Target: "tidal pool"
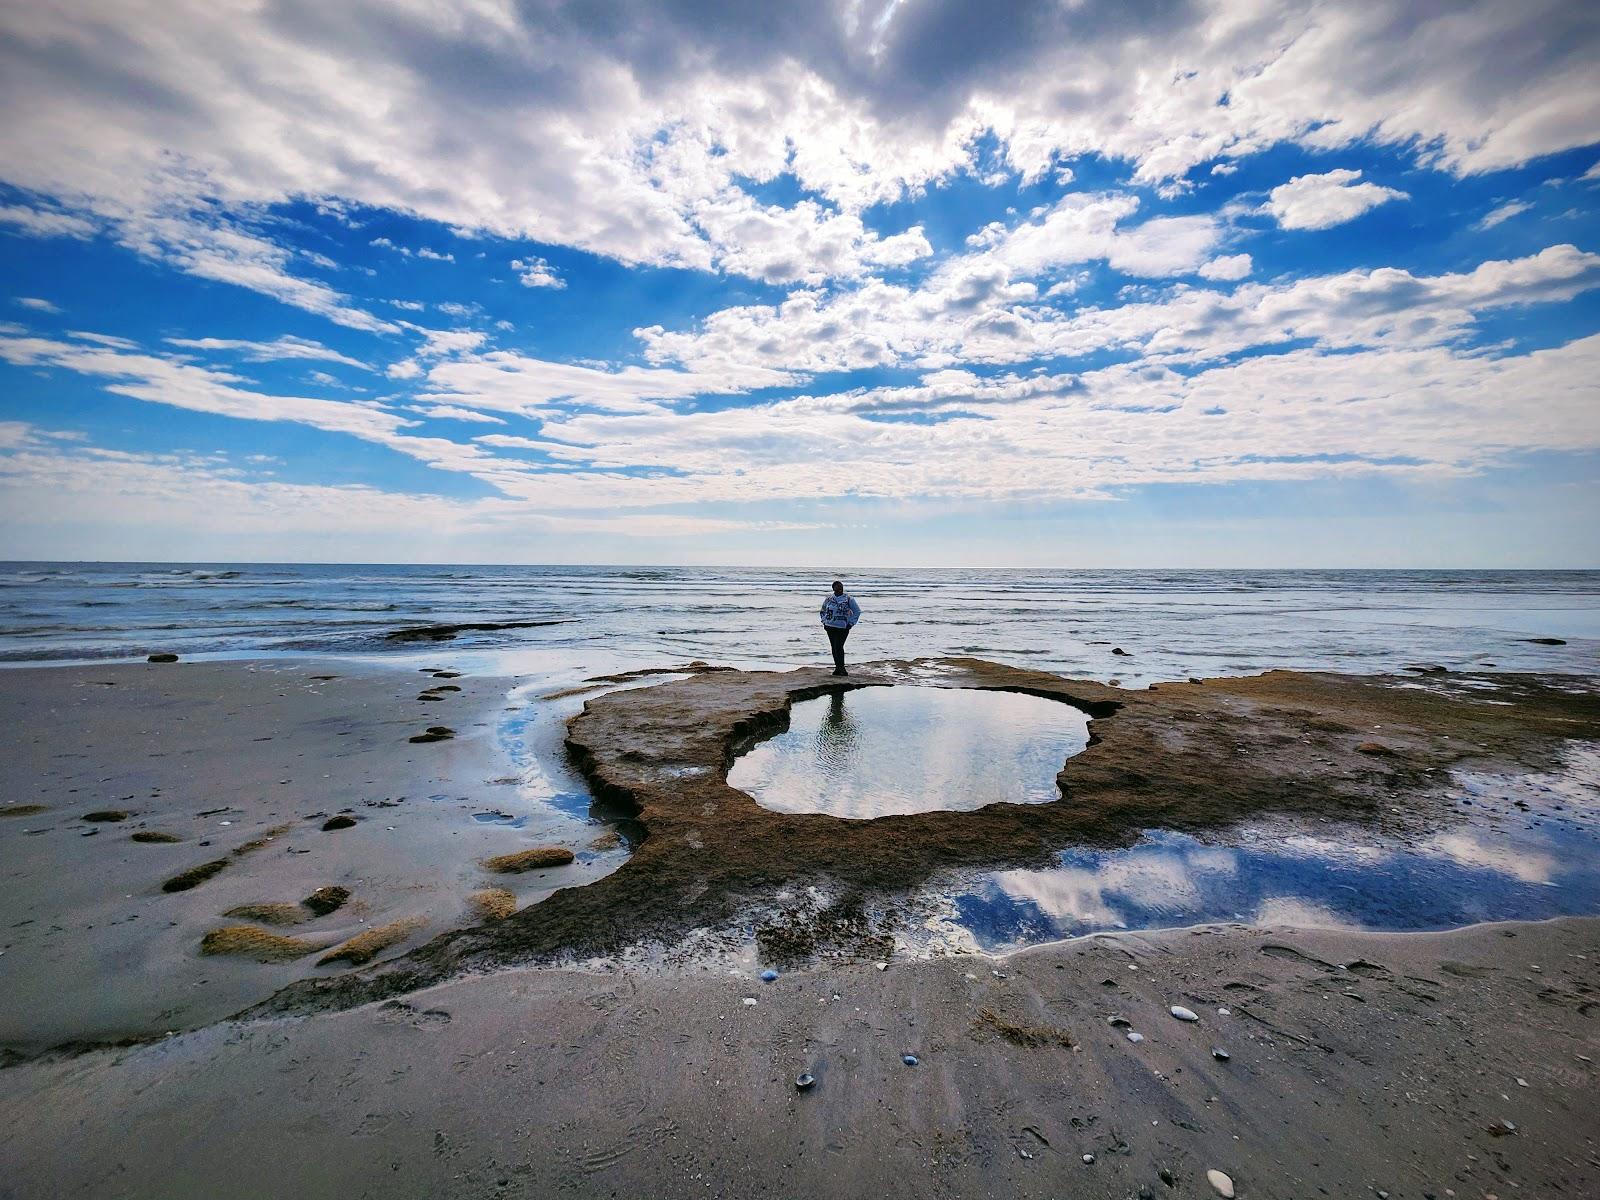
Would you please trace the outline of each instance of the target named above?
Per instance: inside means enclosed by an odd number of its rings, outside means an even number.
[[[755,745],[732,764],[727,781],[773,812],[821,814],[853,821],[938,810],[970,811],[995,803],[1046,803],[1060,798],[1056,777],[1066,759],[1088,746],[1088,715],[1066,703],[1007,691],[903,686],[858,688],[794,704],[788,730]]]
[[[939,913],[911,940],[912,953],[971,948],[994,952],[1103,931],[1161,928],[1220,921],[1410,931],[1448,928],[1485,921],[1538,919],[1600,913],[1600,744],[1571,742],[1559,767],[1547,772],[1499,775],[1454,771],[1448,788],[1456,814],[1431,833],[1398,840],[1350,826],[1290,827],[1268,821],[1246,825],[1207,842],[1171,830],[1147,829],[1133,846],[1121,849],[1064,848],[1052,868],[995,870],[953,879],[937,892]]]

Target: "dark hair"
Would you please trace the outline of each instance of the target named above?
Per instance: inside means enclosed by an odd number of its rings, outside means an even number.
[[[836,579],[833,581],[831,586],[842,591],[843,587],[842,581]]]

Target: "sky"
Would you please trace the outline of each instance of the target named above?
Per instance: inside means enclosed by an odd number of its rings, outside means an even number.
[[[647,563],[874,566],[1600,567],[1600,4],[1527,0],[1360,5],[1302,2],[817,0],[801,3],[455,0],[0,0],[0,558],[70,560]]]

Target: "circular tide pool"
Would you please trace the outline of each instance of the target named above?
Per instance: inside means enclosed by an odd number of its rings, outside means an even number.
[[[912,686],[858,688],[794,704],[788,730],[756,744],[734,762],[727,781],[772,812],[818,814],[856,820],[940,810],[970,811],[995,803],[1046,803],[1060,798],[1056,777],[1066,759],[1088,746],[1088,715],[1065,703],[1012,692]]]

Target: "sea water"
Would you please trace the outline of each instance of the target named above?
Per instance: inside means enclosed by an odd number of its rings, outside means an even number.
[[[516,677],[501,736],[524,765],[519,802],[583,815],[591,800],[560,752],[565,721],[593,691],[563,695],[593,676],[700,659],[747,669],[829,665],[817,612],[834,570],[679,568],[0,563],[0,663],[13,665],[141,658],[156,650],[191,658],[352,657]],[[843,573],[864,614],[848,645],[850,660],[965,655],[1130,686],[1193,676],[1243,675],[1278,668],[1405,674],[1408,667],[1594,674],[1600,670],[1600,572],[899,570]],[[1263,821],[1216,832],[1204,841],[1163,829],[1132,831],[1121,848],[1064,846],[1050,867],[966,872],[937,879],[916,899],[928,917],[902,940],[913,954],[956,947],[998,950],[1102,930],[1177,926],[1213,920],[1412,929],[1600,911],[1600,731],[1577,731],[1564,762],[1547,774],[1495,777],[1456,774],[1446,783],[1461,817],[1422,840],[1395,841],[1363,828]],[[866,787],[833,815],[864,820],[888,810]],[[509,626],[420,641],[396,631],[469,624]],[[1035,785],[1053,771],[1035,761],[1003,788]],[[1448,688],[1462,681],[1418,674],[1410,686]],[[1072,739],[1046,748],[1065,761]],[[1002,757],[1027,756],[1026,737]]]

